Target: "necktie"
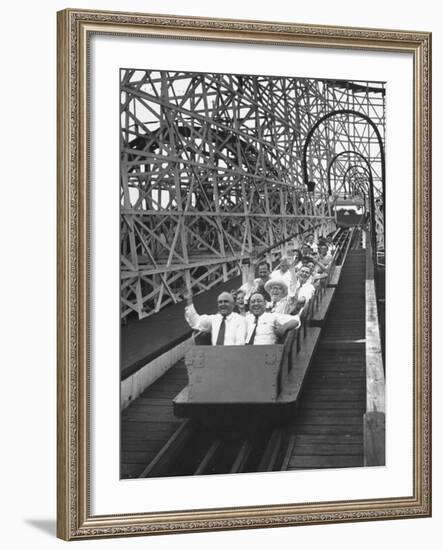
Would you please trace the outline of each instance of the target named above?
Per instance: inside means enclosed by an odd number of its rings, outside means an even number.
[[[247,343],[247,345],[253,345],[255,338],[257,327],[259,317],[257,316],[255,316],[255,322],[253,330],[251,335]]]
[[[220,326],[219,331],[217,336],[216,345],[224,345],[225,334],[226,324],[226,318],[224,315]]]

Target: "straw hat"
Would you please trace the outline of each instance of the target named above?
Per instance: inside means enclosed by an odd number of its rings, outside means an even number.
[[[284,296],[287,296],[288,292],[288,287],[284,280],[283,279],[279,279],[273,278],[275,279],[270,279],[265,283],[264,287],[266,291],[266,292],[270,293],[270,288],[273,286],[279,286],[282,290]]]

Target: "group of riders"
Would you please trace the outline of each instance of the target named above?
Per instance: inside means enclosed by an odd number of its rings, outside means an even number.
[[[194,307],[192,293],[186,295],[185,319],[192,328],[203,333],[210,333],[212,345],[259,345],[274,344],[290,329],[300,327],[301,319],[314,295],[317,287],[328,277],[335,251],[334,246],[330,239],[321,239],[316,242],[313,234],[307,236],[302,246],[291,254],[280,257],[274,270],[265,262],[257,263],[251,262],[241,287],[232,292],[222,292],[217,299],[217,312],[212,314],[199,314]]]

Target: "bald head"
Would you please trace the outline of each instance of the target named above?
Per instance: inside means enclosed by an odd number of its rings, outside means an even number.
[[[222,292],[217,299],[217,305],[218,311],[221,315],[226,316],[233,312],[234,304],[234,298],[231,293],[227,292]]]

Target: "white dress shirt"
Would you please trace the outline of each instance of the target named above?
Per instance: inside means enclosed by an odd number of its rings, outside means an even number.
[[[273,313],[290,313],[291,310],[294,309],[295,303],[292,297],[287,297],[283,298],[277,302],[273,303],[268,301],[266,311]]]
[[[323,272],[329,269],[331,263],[333,259],[332,255],[327,254],[324,256],[319,256],[317,260],[319,262],[326,267],[322,268],[321,267],[317,265],[316,268],[316,272],[322,273]]]
[[[298,300],[301,298],[305,298],[307,303],[313,297],[315,292],[315,288],[311,282],[309,278],[307,282],[302,285],[298,279],[293,288],[295,298]]]
[[[295,318],[299,319],[298,315],[292,315],[266,312],[259,316],[253,344],[256,345],[271,345],[276,343],[278,338],[275,331],[277,323],[284,324]],[[255,317],[252,313],[248,313],[245,318],[247,327],[246,338],[246,342],[249,342],[255,326]]]
[[[209,315],[204,314],[200,316],[196,311],[194,305],[190,305],[185,308],[185,318],[191,328],[205,332],[211,332],[211,342],[215,346],[223,317],[220,313]],[[233,312],[226,317],[224,345],[245,345],[246,328],[245,317]]]

